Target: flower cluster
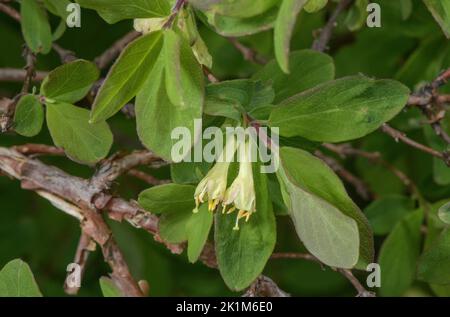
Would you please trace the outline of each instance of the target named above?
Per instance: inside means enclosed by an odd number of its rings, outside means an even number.
[[[208,202],[208,208],[211,212],[217,209],[218,205],[222,203],[222,213],[230,214],[237,210],[236,224],[233,229],[239,231],[239,220],[243,218],[247,222],[252,214],[256,211],[256,204],[252,166],[251,153],[251,148],[252,144],[250,140],[237,144],[235,136],[230,136],[227,140],[226,144],[216,163],[198,185],[194,195],[196,206],[193,212],[197,212],[199,205],[207,200]],[[227,190],[227,183],[229,166],[236,151],[238,149],[239,165],[239,173]]]

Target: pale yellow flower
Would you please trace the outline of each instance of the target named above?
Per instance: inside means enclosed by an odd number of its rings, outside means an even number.
[[[246,222],[247,222],[256,209],[256,201],[253,176],[251,156],[251,141],[248,141],[244,144],[240,145],[241,148],[239,152],[240,162],[238,175],[226,192],[223,202],[223,212],[225,212],[228,205],[233,205],[226,213],[230,213],[237,209],[238,213],[236,219],[234,230],[239,230],[239,219],[245,218]]]
[[[219,203],[223,201],[226,191],[228,171],[231,160],[229,158],[233,157],[236,150],[236,141],[234,136],[230,136],[227,140],[226,145],[215,165],[200,182],[197,187],[194,196],[196,206],[193,212],[197,212],[199,205],[207,200],[208,202],[208,209],[211,211],[215,210]]]

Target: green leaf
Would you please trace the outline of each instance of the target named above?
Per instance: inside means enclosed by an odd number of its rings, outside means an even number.
[[[95,124],[89,124],[89,111],[70,104],[69,103],[47,103],[47,124],[55,145],[63,148],[67,156],[77,162],[89,164],[93,164],[106,157],[112,144],[113,136],[106,122],[102,122]]]
[[[67,10],[68,5],[72,2],[68,0],[43,0],[43,2],[48,11],[49,11],[53,14],[62,18],[64,22],[64,24],[69,13]]]
[[[284,200],[294,223],[297,233],[307,249],[320,260],[327,265],[334,267],[351,268],[355,266],[359,260],[358,267],[364,267],[373,260],[373,242],[372,233],[367,221],[364,216],[347,194],[343,185],[339,179],[327,165],[307,152],[299,149],[284,147],[280,149],[281,166],[277,174],[282,190]]]
[[[112,24],[124,19],[145,18],[164,17],[170,14],[170,5],[168,0],[126,0],[128,1],[120,0],[75,0],[83,7],[96,10],[105,21]]]
[[[433,158],[433,178],[436,183],[440,185],[446,185],[450,184],[450,169],[443,160],[437,158]],[[427,125],[423,127],[425,138],[430,146],[438,151],[444,152],[448,149],[450,149],[450,146],[441,138],[437,135],[431,125]],[[446,126],[450,126],[450,118],[444,117],[441,121],[441,125],[445,132]]]
[[[325,7],[327,5],[328,1],[329,0],[308,0],[304,7],[304,10],[309,13],[313,13],[318,11]]]
[[[412,0],[400,0],[401,15],[402,15],[403,20],[407,20],[411,15],[413,11],[413,4]]]
[[[56,68],[47,75],[41,86],[41,93],[47,98],[61,102],[74,103],[82,99],[90,90],[92,86],[99,77],[99,71],[95,65],[88,61],[79,59],[75,61],[65,64]]]
[[[445,34],[447,38],[450,38],[450,2],[446,1],[438,0],[424,0],[424,2],[432,14],[435,19],[441,27]]]
[[[91,114],[91,122],[97,122],[108,119],[120,110],[129,101],[136,96],[149,76],[161,51],[162,45],[162,33],[158,31],[146,35],[139,38],[131,43],[126,47],[110,70],[94,102]]]
[[[384,242],[381,248],[378,262],[382,270],[381,279],[381,287],[379,291],[381,296],[402,296],[408,289],[414,280],[417,262],[420,252],[421,235],[420,228],[422,224],[424,215],[421,209],[409,214],[400,222],[396,225]]]
[[[275,55],[278,62],[281,68],[285,73],[289,73],[289,59],[290,43],[293,30],[299,13],[302,8],[305,4],[307,0],[283,0],[275,23],[274,30]]]
[[[201,18],[212,26],[217,33],[223,36],[230,36],[237,37],[255,34],[272,28],[276,19],[278,11],[278,8],[274,8],[260,15],[249,18],[240,18],[225,16],[217,14],[206,13],[203,15],[200,13]]]
[[[203,249],[208,237],[213,221],[213,212],[208,210],[208,204],[206,203],[200,206],[198,212],[192,214],[189,220],[186,225],[186,230],[188,242],[188,251],[187,249],[188,258],[191,263],[195,263],[200,255]]]
[[[50,52],[52,44],[52,35],[50,25],[44,10],[36,0],[28,0],[24,1],[21,1],[21,21],[22,33],[29,48],[35,53],[41,53],[46,54]]]
[[[6,264],[0,272],[0,297],[42,297],[42,295],[32,273],[30,268],[27,263],[26,263],[20,259],[16,259]]]
[[[354,76],[340,79],[323,84],[292,97],[282,102],[272,113],[269,120],[271,127],[280,127],[280,134],[287,137],[296,136],[301,136],[314,141],[329,142],[340,142],[359,138],[372,132],[399,113],[405,106],[409,96],[409,89],[400,83],[392,80],[376,80],[361,76]]]
[[[391,195],[379,199],[371,203],[364,211],[372,227],[374,234],[379,235],[385,235],[389,233],[400,220],[404,218],[405,215],[414,210],[414,202],[410,198],[398,195]]]
[[[195,184],[199,183],[202,178],[206,175],[212,164],[205,161],[201,162],[182,162],[174,164],[171,164],[170,169],[171,173],[171,177],[174,182],[180,184]]]
[[[447,228],[442,232],[440,236],[426,252],[422,256],[419,262],[418,271],[418,279],[431,283],[438,284],[450,284],[450,229]]]
[[[262,14],[272,7],[277,4],[278,0],[224,0],[222,1],[215,1],[218,3],[209,6],[209,10],[215,13],[226,16],[243,18],[247,18]]]
[[[194,196],[195,186],[175,184],[163,184],[165,185],[156,186],[143,191],[139,195],[138,202],[143,208],[153,213],[159,214],[160,213],[164,213],[181,210],[192,210],[195,206]]]
[[[221,112],[217,109],[220,104],[223,104],[222,115],[230,118],[239,120],[242,116],[242,110],[249,112],[263,106],[270,105],[273,101],[275,95],[270,83],[265,83],[260,80],[239,79],[237,80],[223,81],[219,83],[211,84],[207,86],[207,92],[208,104],[206,108],[207,113],[211,115],[217,115]]]
[[[191,48],[184,38],[180,36],[172,30],[166,30],[164,34],[164,51],[166,79],[166,86],[167,94],[172,104],[182,109],[187,107],[187,105],[202,105],[204,96],[204,77],[203,72],[194,55]]]
[[[187,210],[181,210],[168,212],[163,214],[160,219],[159,224],[159,233],[162,238],[167,242],[176,244],[184,242],[188,240],[188,237],[186,229],[187,224],[191,218],[193,214],[192,209]]]
[[[44,120],[44,111],[42,106],[35,95],[24,95],[19,101],[16,107],[14,118],[14,130],[19,134],[23,136],[30,137],[37,135],[41,131]]]
[[[215,247],[219,269],[226,284],[231,290],[239,291],[247,287],[260,275],[264,268],[266,263],[273,251],[276,240],[276,225],[268,190],[266,174],[260,173],[259,164],[254,164],[253,170],[256,198],[256,211],[250,218],[248,222],[241,222],[239,230],[233,230],[236,218],[236,213],[228,214],[224,214],[217,212],[215,216]]]
[[[106,297],[123,297],[123,296],[120,291],[110,278],[106,277],[101,277],[99,280],[100,287],[102,291],[103,296]]]
[[[154,68],[136,99],[136,109],[137,129],[140,140],[145,146],[167,161],[172,161],[172,151],[173,145],[180,141],[172,139],[172,133],[176,127],[190,132],[190,142],[188,142],[191,146],[198,141],[201,131],[195,125],[194,119],[202,119],[203,98],[193,103],[182,106],[176,106],[170,100],[167,94],[165,76],[168,76],[165,72],[163,61],[165,56],[161,56],[159,61]],[[197,63],[194,58],[190,56],[192,63]],[[203,83],[198,83],[199,88]]]
[[[329,55],[312,50],[299,50],[291,53],[289,59],[291,74],[284,74],[275,60],[273,60],[267,64],[258,72],[253,77],[254,80],[261,80],[267,82],[271,82],[275,93],[274,103],[278,103],[292,96],[323,83],[334,79],[335,71],[333,60]]]
[[[56,41],[62,37],[65,32],[67,28],[66,25],[66,21],[63,19],[61,19],[58,25],[54,31],[52,35],[52,40],[55,41]]]
[[[358,30],[365,25],[368,13],[367,11],[367,7],[369,3],[369,0],[356,0],[353,6],[351,6],[345,19],[345,23],[348,28],[350,31],[354,31]]]
[[[438,215],[441,220],[442,221],[447,224],[450,224],[450,203],[446,203],[440,207],[438,211]]]

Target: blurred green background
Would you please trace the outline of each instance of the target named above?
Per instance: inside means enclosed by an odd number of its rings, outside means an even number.
[[[424,81],[434,78],[441,69],[450,66],[450,45],[435,22],[420,1],[414,1],[414,11],[405,21],[401,16],[394,0],[379,1],[382,6],[382,28],[372,29],[366,27],[351,33],[344,26],[343,16],[332,41],[330,54],[335,58],[337,77],[359,73],[382,78],[396,78],[412,88]],[[0,176],[0,267],[15,258],[21,258],[29,263],[43,294],[47,296],[64,296],[63,287],[67,265],[72,262],[80,233],[77,221],[62,213],[32,192],[21,190],[19,182]],[[217,271],[200,264],[189,264],[185,255],[173,255],[150,235],[129,225],[109,222],[135,278],[149,281],[151,296],[233,296],[241,294],[229,292]],[[354,289],[341,275],[312,263],[300,260],[270,260],[264,273],[273,279],[286,292],[300,296],[354,296]],[[386,159],[408,174],[416,183],[426,198],[433,202],[450,196],[450,186],[438,186],[433,177],[433,158],[398,143],[383,134],[377,132],[361,140],[356,141],[355,145],[371,151],[381,151]],[[133,28],[131,20],[108,26],[94,11],[82,10],[82,28],[68,29],[57,44],[74,51],[78,57],[91,60],[100,54],[116,40]],[[226,40],[202,25],[201,33],[214,59],[213,72],[220,80],[249,77],[258,67],[244,60],[239,52]],[[384,169],[361,159],[349,159],[345,167],[364,178],[379,198],[390,194],[405,194],[405,189],[398,179]],[[21,54],[23,42],[19,24],[0,12],[0,67],[22,68],[24,64]],[[327,10],[315,14],[302,13],[295,30],[292,46],[293,50],[312,47],[313,31],[320,28],[327,19]],[[90,255],[80,294],[86,296],[101,296],[98,280],[110,271],[98,250]],[[110,122],[116,138],[113,151],[141,148],[136,136],[134,121],[118,113]],[[276,251],[285,252],[299,251],[300,245],[290,220],[279,216]],[[420,124],[421,116],[417,110],[401,114],[392,124],[422,142],[427,142]],[[272,32],[269,31],[239,40],[256,49],[261,55],[272,58]],[[131,177],[121,177],[114,190],[125,198],[136,199],[138,193],[149,186]],[[53,144],[46,128],[38,136],[30,139],[11,134],[0,134],[0,146],[9,146],[27,143]],[[94,170],[62,158],[44,157],[44,161],[77,176],[90,177]],[[53,52],[46,56],[38,56],[38,70],[50,70],[60,64],[58,56]],[[13,97],[22,85],[0,82],[0,96]],[[160,178],[170,178],[169,168],[150,171]],[[367,203],[360,200],[351,187],[347,189],[362,209]],[[414,292],[428,294],[429,290],[422,285],[415,285]]]

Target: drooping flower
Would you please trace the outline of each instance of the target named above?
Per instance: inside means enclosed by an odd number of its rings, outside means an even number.
[[[226,191],[228,171],[231,160],[236,150],[236,140],[234,135],[230,135],[227,139],[227,142],[216,163],[213,167],[200,182],[197,187],[194,196],[196,206],[193,212],[198,212],[198,206],[206,200],[208,201],[208,209],[211,211],[215,210],[219,203],[223,201]]]
[[[233,205],[227,212],[228,214],[237,209],[238,213],[236,218],[236,222],[233,230],[239,230],[239,220],[243,218],[247,222],[256,209],[256,199],[254,187],[251,154],[251,141],[247,141],[246,143],[240,145],[239,156],[240,160],[239,171],[238,175],[226,192],[223,202],[223,212],[225,212],[228,205]]]

